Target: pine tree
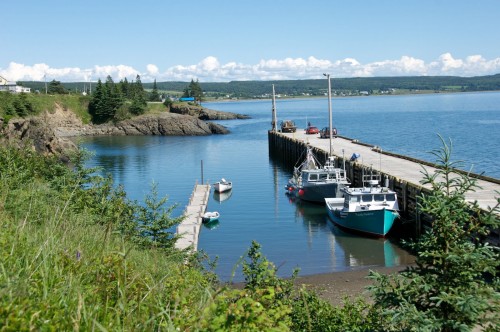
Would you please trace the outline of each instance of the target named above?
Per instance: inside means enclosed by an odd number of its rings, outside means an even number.
[[[152,91],[150,95],[150,101],[151,101],[155,102],[160,101],[160,96],[158,92],[156,81],[156,78],[153,83],[153,87]]]
[[[103,84],[99,78],[96,87],[93,92],[92,97],[89,103],[89,113],[92,118],[92,122],[97,123],[101,123],[105,122],[105,117],[103,113],[104,90]]]
[[[143,114],[146,110],[147,103],[145,97],[145,92],[143,88],[141,80],[139,75],[136,76],[136,82],[132,85],[134,86],[133,91],[133,96],[132,103],[129,109],[131,113],[136,115]]]
[[[195,83],[193,79],[192,79],[190,84],[189,85],[190,96],[195,98],[195,101],[200,104],[202,100],[203,94],[201,87],[198,80]]]
[[[454,170],[461,167],[461,162],[452,162],[450,158],[452,149],[451,140],[449,145],[441,138],[443,148],[431,152],[438,158],[437,162],[439,166],[434,174],[423,171],[424,178],[422,183],[431,185],[432,189],[431,194],[421,194],[419,205],[420,212],[433,216],[432,227],[418,241],[410,244],[410,248],[417,253],[416,264],[397,275],[386,276],[371,271],[371,277],[376,283],[370,288],[375,298],[376,305],[391,319],[391,325],[386,330],[408,331],[412,330],[433,331],[468,331],[477,326],[487,326],[495,331],[500,331],[500,281],[497,275],[500,265],[499,248],[491,246],[483,240],[491,229],[498,229],[500,222],[498,217],[500,201],[486,212],[482,211],[476,202],[469,204],[465,199],[465,194],[477,188],[476,180]]]

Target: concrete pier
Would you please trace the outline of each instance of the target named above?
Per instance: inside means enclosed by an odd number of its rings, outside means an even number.
[[[337,137],[332,140],[332,154],[336,156],[336,167],[342,167],[345,162],[347,176],[351,181],[353,186],[362,186],[361,180],[363,172],[367,173],[371,167],[376,172],[381,174],[383,179],[389,179],[389,187],[397,192],[402,217],[406,220],[415,223],[415,229],[418,234],[430,221],[429,217],[418,212],[417,200],[421,193],[430,190],[430,186],[423,186],[420,182],[423,178],[422,172],[425,168],[432,175],[436,169],[433,164],[413,158],[383,151],[381,148],[344,137]],[[272,157],[279,158],[289,165],[296,165],[299,160],[305,156],[306,146],[310,145],[320,162],[324,163],[329,154],[330,146],[330,139],[320,139],[318,135],[306,135],[304,130],[299,129],[294,133],[268,132],[269,152]],[[477,183],[481,188],[467,194],[466,199],[470,201],[477,201],[480,207],[485,210],[496,205],[498,194],[500,190],[500,180],[470,173],[469,176],[477,178]],[[500,243],[500,230],[495,230],[491,235],[490,243]],[[353,153],[360,153],[360,158],[355,161],[349,160]]]
[[[202,222],[202,217],[206,210],[210,193],[210,184],[196,184],[190,197],[188,204],[185,209],[183,214],[185,219],[177,226],[176,234],[180,236],[176,243],[176,248],[181,249],[185,249],[192,247],[192,251],[197,251],[198,239]]]

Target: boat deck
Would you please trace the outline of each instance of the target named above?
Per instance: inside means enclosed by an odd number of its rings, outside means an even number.
[[[349,160],[353,153],[359,153],[360,156],[357,162],[368,167],[372,166],[374,169],[401,179],[413,184],[421,186],[420,182],[423,178],[422,171],[425,169],[432,174],[436,168],[418,162],[418,160],[389,153],[380,153],[381,149],[368,144],[364,144],[348,138],[342,137],[337,137],[332,139],[332,154],[338,157],[343,157]],[[477,184],[481,187],[474,192],[467,193],[466,199],[471,202],[476,200],[481,208],[485,210],[489,207],[493,207],[497,202],[498,192],[500,192],[500,181],[497,179],[486,180],[482,179],[478,179]],[[330,148],[330,138],[319,138],[319,135],[306,135],[304,129],[297,129],[296,133],[275,133],[299,141],[301,141],[324,151],[329,152]],[[430,189],[430,186],[422,186],[425,187]]]
[[[200,230],[202,223],[202,217],[206,210],[209,198],[211,188],[209,184],[196,184],[190,197],[189,202],[184,211],[184,219],[177,227],[176,233],[180,236],[176,243],[176,248],[181,249],[185,249],[192,247],[192,251],[197,251],[198,239]]]

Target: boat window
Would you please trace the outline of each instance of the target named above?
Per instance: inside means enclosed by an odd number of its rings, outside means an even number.
[[[386,197],[387,201],[395,201],[396,199],[394,194],[387,194]]]
[[[316,174],[310,174],[309,177],[309,181],[317,181],[318,179],[318,175]]]
[[[327,180],[328,174],[324,173],[320,173],[322,174],[319,174],[319,179],[320,181],[324,181]]]
[[[372,200],[372,195],[362,195],[362,201],[365,202],[371,202]]]
[[[375,194],[374,197],[375,201],[382,202],[384,201],[384,195],[382,194]]]
[[[359,196],[349,196],[349,200],[351,203],[360,202],[360,198],[362,197]]]

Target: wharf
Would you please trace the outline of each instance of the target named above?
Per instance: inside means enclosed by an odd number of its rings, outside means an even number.
[[[417,232],[421,231],[421,227],[425,227],[425,219],[421,225],[421,216],[418,210],[417,201],[420,193],[431,189],[429,185],[423,186],[420,182],[423,178],[422,172],[425,168],[432,175],[436,169],[431,163],[384,151],[379,147],[363,143],[344,137],[339,136],[332,139],[332,154],[337,157],[336,162],[336,167],[342,167],[345,161],[347,175],[354,186],[361,186],[362,173],[371,168],[389,180],[389,187],[397,192],[402,215],[406,220],[415,221]],[[330,147],[330,139],[319,138],[319,135],[306,135],[305,130],[297,129],[296,133],[286,133],[269,131],[268,136],[270,156],[281,158],[288,165],[295,165],[305,154],[306,146],[310,145],[320,162],[324,163],[329,153]],[[469,202],[477,201],[480,208],[485,210],[496,205],[500,190],[500,180],[475,174],[469,174],[477,179],[477,183],[480,187],[474,192],[467,193],[466,198]],[[500,242],[500,235],[497,230],[493,236],[493,242]],[[357,153],[361,156],[355,162],[350,160],[353,153]]]
[[[184,211],[184,219],[177,227],[176,234],[180,236],[176,243],[176,248],[182,250],[191,247],[193,251],[197,251],[198,239],[202,222],[202,217],[206,210],[210,193],[210,184],[196,184],[190,197],[189,202]]]

